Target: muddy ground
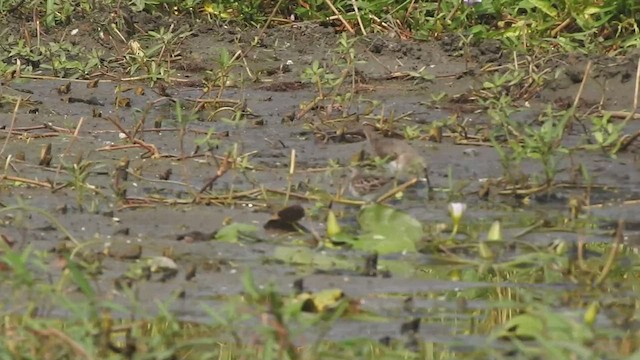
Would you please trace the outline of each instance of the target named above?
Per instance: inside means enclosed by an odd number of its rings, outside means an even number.
[[[296,264],[276,256],[282,248],[314,248],[316,239],[309,233],[280,234],[261,228],[282,206],[301,203],[308,215],[300,223],[317,234],[324,234],[329,199],[344,226],[355,227],[359,206],[341,203],[350,161],[360,150],[371,151],[362,137],[353,141],[324,141],[317,131],[359,130],[358,120],[328,121],[339,116],[318,108],[297,119],[301,103],[311,101],[316,95],[313,85],[300,82],[302,72],[315,61],[331,64],[339,35],[331,28],[313,24],[276,27],[267,31],[242,64],[233,70],[238,82],[223,91],[222,98],[245,103],[248,115],[240,126],[220,120],[228,114],[189,123],[182,154],[173,101],[179,100],[187,111],[202,94],[202,79],[206,70],[216,70],[221,47],[233,54],[239,49],[247,49],[259,31],[195,24],[194,33],[180,44],[180,58],[172,64],[177,80],[166,84],[166,93],[143,82],[117,80],[126,74],[95,74],[88,79],[73,80],[68,95],[57,91],[70,80],[35,79],[28,76],[3,82],[0,93],[25,99],[13,118],[14,103],[3,103],[0,111],[6,166],[0,200],[6,207],[20,200],[54,215],[79,240],[93,242],[86,250],[101,253],[106,246],[117,256],[103,258],[103,273],[95,278],[102,296],[127,303],[117,281],[141,258],[168,255],[177,263],[177,277],[140,283],[138,292],[151,314],[156,310],[152,300],[165,300],[182,291],[183,297],[171,306],[185,320],[209,321],[199,304],[223,304],[225,296],[242,292],[240,277],[244,268],[252,268],[260,284],[272,282],[287,292],[295,279],[302,277],[310,290],[340,287],[350,297],[362,299],[364,308],[383,315],[401,314],[405,295],[414,295],[416,308],[444,321],[423,326],[422,332],[431,336],[456,334],[456,318],[472,316],[470,310],[461,311],[450,300],[452,293],[489,284],[448,281],[448,277],[434,278],[424,268],[447,269],[432,262],[432,254],[386,255],[380,261],[412,263],[412,270],[378,277],[358,276],[365,253],[338,249],[315,250],[354,263],[354,269],[322,269],[316,264]],[[457,115],[472,132],[482,133],[490,120],[482,109],[465,99],[489,77],[514,61],[514,54],[493,41],[462,48],[455,34],[433,42],[402,40],[386,35],[370,35],[356,40],[357,67],[356,96],[383,103],[371,116],[395,114],[400,124],[422,126],[424,135],[431,124]],[[425,137],[410,142],[430,163],[430,178],[436,189],[429,197],[425,188],[409,190],[404,199],[390,202],[430,227],[450,223],[446,205],[453,200],[468,203],[465,221],[481,225],[500,219],[507,233],[516,233],[540,219],[552,221],[568,214],[567,198],[585,193],[580,186],[560,188],[523,204],[520,197],[499,194],[497,188],[485,199],[477,195],[486,180],[504,174],[497,153],[489,144],[462,143],[446,128],[441,143]],[[573,102],[589,59],[594,63],[581,97],[579,110],[631,110],[638,56],[606,57],[571,54],[553,56],[540,61],[538,70],[547,69],[556,77],[526,98],[517,99],[515,118],[531,123],[551,103],[559,109]],[[638,208],[620,201],[639,198],[636,148],[632,147],[614,158],[597,151],[578,151],[561,162],[557,182],[573,182],[577,162],[586,166],[595,185],[589,202],[603,235],[590,235],[587,241],[610,241],[611,224],[625,217],[633,239]],[[66,237],[47,219],[36,214],[4,213],[1,231],[22,246],[47,250],[59,247]],[[177,241],[179,235],[193,231],[212,232],[231,222],[255,224],[259,230],[255,237],[238,243]],[[54,39],[66,38],[87,48],[101,48],[111,55],[126,52],[126,43],[100,41],[92,23],[80,23],[48,36]],[[375,338],[396,334],[398,323],[375,324],[346,321],[332,330],[335,337],[364,336]],[[236,165],[214,183],[204,202],[192,203],[193,196],[215,175],[224,154],[235,148],[238,155],[246,154],[246,166]],[[145,108],[149,108],[139,139],[158,148],[156,159],[139,146],[121,150],[116,146],[129,144],[109,118],[119,120],[122,128],[132,132]],[[84,191],[61,186],[71,179],[67,170],[79,156],[93,163]],[[118,199],[113,189],[114,173],[124,156],[130,160],[125,199]],[[559,237],[573,242],[577,234],[547,231],[526,235],[525,240],[544,244]],[[210,128],[220,135],[212,151],[196,150],[196,140],[204,137]],[[431,82],[394,77],[398,72],[417,71],[424,67],[435,77]],[[143,31],[171,25],[170,19],[144,18],[137,23]],[[113,106],[117,86],[132,89],[122,94],[131,100],[130,108]],[[581,143],[589,133],[576,125],[565,141],[569,144]],[[42,148],[51,143],[53,160],[49,166],[38,165]],[[536,162],[524,162],[522,172],[533,178],[542,170]],[[367,104],[354,102],[348,114],[364,113]],[[288,177],[292,149],[296,154],[296,172]],[[542,294],[570,283],[537,287]],[[283,194],[291,180],[293,194],[287,203]],[[447,93],[444,101],[432,102],[432,94]],[[196,276],[187,281],[184,274],[195,266]],[[87,88],[90,79],[101,79],[96,88]],[[470,302],[469,309],[482,308],[483,302]],[[632,121],[625,132],[633,133],[638,126]],[[246,69],[260,76],[253,82]],[[75,36],[67,35],[74,28],[81,29]],[[61,269],[51,264],[52,275]],[[160,179],[171,169],[169,180]],[[140,85],[145,94],[134,93]],[[34,180],[30,184],[15,178]]]

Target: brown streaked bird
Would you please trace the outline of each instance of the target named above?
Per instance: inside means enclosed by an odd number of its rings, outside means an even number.
[[[349,179],[349,191],[352,196],[368,201],[373,201],[379,196],[390,190],[394,183],[392,178],[369,173],[362,173],[352,168],[352,173]]]
[[[388,165],[389,169],[396,177],[400,177],[408,175],[422,178],[427,182],[427,186],[431,188],[428,172],[427,164],[423,157],[410,145],[406,141],[399,139],[385,137],[378,134],[374,131],[375,125],[365,122],[363,122],[363,129],[366,137],[375,155],[379,157],[390,161]]]

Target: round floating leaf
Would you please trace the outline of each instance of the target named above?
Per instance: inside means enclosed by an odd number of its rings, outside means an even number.
[[[336,255],[315,251],[309,248],[293,247],[277,247],[274,252],[273,257],[278,260],[282,261],[289,264],[313,266],[316,269],[333,270],[337,269],[354,270],[358,264],[355,264],[347,259],[339,257]]]
[[[312,294],[311,298],[314,304],[317,311],[321,312],[329,308],[335,307],[340,299],[344,297],[344,292],[340,289],[332,288],[334,289],[326,289],[314,294]]]
[[[423,231],[422,224],[414,218],[403,212],[390,207],[377,204],[365,208],[360,212],[358,220],[363,232],[359,239],[354,245],[355,248],[370,251],[375,251],[381,254],[404,252],[416,252],[416,248],[415,244],[423,237]]]
[[[403,257],[399,260],[380,260],[379,268],[381,268],[385,271],[390,272],[393,276],[406,277],[414,276],[418,272],[420,267],[415,262],[409,261]]]
[[[253,225],[240,223],[232,223],[220,229],[216,234],[215,239],[219,241],[230,242],[239,242],[239,238],[244,235],[250,235],[256,232],[257,228]]]
[[[569,341],[578,342],[591,341],[594,336],[588,325],[575,320],[571,315],[556,313],[547,309],[542,309],[539,311],[534,311],[530,313],[525,313],[515,316],[505,324],[502,329],[497,332],[498,337],[505,338],[509,338],[514,337],[521,340],[544,339],[551,339],[555,341]]]
[[[504,332],[503,336],[514,336],[523,340],[531,340],[542,336],[545,329],[543,320],[535,315],[526,313],[514,317],[504,325]]]

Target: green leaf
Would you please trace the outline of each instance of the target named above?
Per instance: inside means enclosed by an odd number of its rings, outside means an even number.
[[[568,315],[560,313],[555,313],[547,309],[544,308],[521,314],[514,317],[504,324],[503,328],[496,333],[499,337],[515,337],[519,339],[551,339],[555,341],[567,341],[582,342],[592,340],[594,335],[589,326],[577,321],[572,317]]]
[[[542,11],[555,19],[558,15],[557,11],[552,5],[549,1],[539,0],[529,0],[529,2]]]
[[[253,275],[251,270],[247,268],[244,273],[242,277],[242,281],[244,292],[247,297],[253,301],[257,301],[260,297],[260,293],[257,288],[254,280]]]
[[[244,235],[251,235],[257,231],[256,226],[250,224],[238,223],[233,223],[226,226],[221,229],[216,233],[215,240],[234,243],[239,241],[240,237]]]
[[[502,229],[500,221],[494,221],[491,226],[489,231],[487,235],[487,241],[503,241],[502,230]]]
[[[346,259],[340,258],[336,255],[332,255],[328,253],[320,252],[308,248],[296,247],[279,247],[275,249],[273,257],[278,260],[291,264],[313,266],[314,269],[332,270],[335,269],[343,269],[356,270],[356,265],[360,265]]]
[[[342,231],[334,212],[330,209],[327,218],[327,236],[331,238],[336,236],[337,235]]]
[[[73,281],[78,287],[84,295],[91,299],[93,299],[95,295],[95,292],[84,273],[80,268],[76,262],[70,259],[68,262],[67,268],[70,274]]]
[[[367,207],[360,212],[358,220],[362,230],[364,233],[359,237],[359,241],[354,244],[354,248],[370,251],[375,251],[381,254],[404,252],[415,252],[416,248],[415,243],[422,239],[424,233],[421,223],[409,215],[401,211],[378,204]]]
[[[406,257],[401,257],[401,260],[390,260],[380,259],[378,264],[380,268],[391,273],[395,277],[407,277],[416,276],[420,268],[414,261],[407,261]]]

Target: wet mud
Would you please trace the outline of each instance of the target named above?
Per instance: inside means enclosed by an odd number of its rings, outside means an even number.
[[[607,242],[618,218],[629,222],[629,239],[635,238],[638,206],[621,202],[639,198],[637,152],[633,145],[615,158],[598,151],[577,150],[561,159],[556,182],[574,184],[524,198],[494,187],[486,197],[478,194],[488,180],[504,175],[499,156],[489,141],[469,141],[446,127],[440,142],[424,135],[434,123],[457,117],[469,135],[478,135],[492,127],[487,112],[472,99],[485,81],[519,58],[496,42],[481,43],[465,49],[454,36],[431,42],[408,41],[381,35],[366,36],[354,42],[358,63],[353,85],[355,99],[342,117],[341,111],[319,106],[301,116],[301,106],[317,96],[314,84],[301,82],[301,74],[315,62],[332,63],[339,35],[333,29],[315,25],[269,28],[241,64],[232,68],[236,81],[218,94],[228,105],[203,109],[181,130],[176,103],[186,118],[200,100],[212,98],[218,89],[203,95],[202,80],[207,70],[214,71],[222,47],[232,54],[248,45],[259,33],[198,24],[180,46],[181,56],[173,65],[176,81],[149,86],[147,82],[118,80],[126,74],[96,74],[87,79],[57,80],[26,76],[2,82],[0,113],[4,164],[0,202],[7,207],[19,201],[49,213],[79,241],[89,243],[82,251],[100,259],[102,271],[94,277],[102,296],[127,304],[130,300],[118,290],[125,274],[145,259],[164,256],[175,260],[177,275],[140,282],[137,292],[150,313],[155,311],[154,300],[165,300],[181,294],[170,308],[187,321],[207,321],[199,303],[218,304],[242,291],[241,275],[246,268],[252,269],[259,284],[272,283],[287,293],[296,279],[303,278],[307,289],[341,288],[349,297],[361,299],[363,308],[378,314],[404,317],[402,298],[413,295],[415,308],[451,320],[421,331],[432,334],[455,334],[456,318],[465,312],[451,304],[456,292],[496,285],[449,280],[450,265],[439,263],[433,253],[383,255],[379,264],[409,263],[408,270],[391,271],[385,276],[360,276],[367,252],[317,247],[316,233],[324,236],[329,203],[345,226],[355,226],[359,205],[349,205],[345,189],[351,161],[362,151],[372,153],[359,130],[362,120],[395,117],[396,129],[414,125],[424,134],[409,142],[428,161],[434,192],[421,188],[409,189],[402,200],[390,200],[389,205],[407,212],[431,229],[450,222],[446,206],[453,200],[467,203],[464,221],[483,226],[500,219],[507,234],[517,234],[538,221],[551,223],[569,214],[568,199],[586,193],[575,165],[582,164],[593,180],[588,209],[602,227],[586,241]],[[517,120],[532,124],[549,105],[559,109],[572,104],[583,80],[587,62],[593,62],[578,107],[582,110],[628,111],[632,109],[637,55],[615,58],[568,55],[540,60],[539,67],[555,75],[540,88],[511,89]],[[16,211],[2,214],[2,233],[15,240],[18,246],[58,252],[68,238],[49,219],[36,213]],[[278,210],[299,203],[307,212],[300,222],[309,232],[283,234],[262,228]],[[395,334],[399,324],[385,322],[375,326],[345,319],[330,335],[336,338],[364,336],[378,338]],[[328,268],[277,257],[282,248],[305,248],[347,261],[351,268]],[[251,237],[230,243],[211,240],[207,235],[231,223],[253,224],[259,230]],[[96,47],[114,53],[124,50],[96,41],[91,24],[75,24],[81,31],[73,41],[88,48]],[[521,240],[544,246],[559,237],[573,243],[579,235],[565,232],[533,232],[526,234]],[[567,145],[582,143],[589,131],[576,124],[564,139]],[[224,164],[226,154],[234,154],[236,160],[206,191],[201,190]],[[520,168],[525,177],[539,177],[542,169],[538,162],[524,161]],[[73,172],[83,161],[90,165],[85,185],[78,184]],[[405,75],[423,69],[434,77],[428,81]],[[51,144],[51,163],[41,165],[42,151]],[[158,18],[138,22],[142,28],[158,28]],[[204,234],[201,238],[177,239],[195,230]],[[238,107],[245,109],[241,121],[230,120]],[[536,287],[540,294],[555,290],[556,284]],[[382,104],[367,116],[367,105],[375,101]],[[639,128],[632,120],[625,130],[629,135]],[[338,134],[347,130],[356,134],[348,139]],[[295,150],[295,172],[290,174],[292,154]],[[62,267],[51,264],[51,274],[60,273]],[[10,99],[22,99],[16,112]],[[88,87],[92,79],[101,79],[96,87]],[[469,303],[469,308],[486,306],[481,303]],[[70,83],[68,94],[59,90]],[[432,100],[443,92],[443,101]],[[141,141],[132,145],[130,135]],[[203,141],[209,133],[209,147]]]

